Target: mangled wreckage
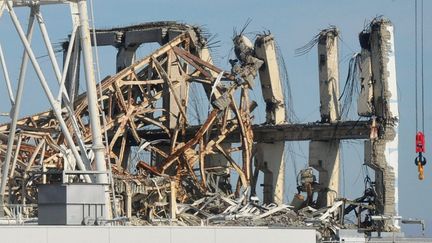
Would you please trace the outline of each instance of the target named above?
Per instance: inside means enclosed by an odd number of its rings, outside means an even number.
[[[81,49],[78,32],[74,32],[63,46],[66,71],[63,78],[65,90],[61,97],[61,107],[16,120],[16,124],[11,123],[0,125],[0,156],[3,166],[2,195],[6,203],[3,208],[5,215],[11,215],[11,205],[28,205],[23,212],[37,215],[38,185],[69,185],[96,182],[104,185],[106,193],[105,220],[129,219],[135,225],[249,225],[310,226],[318,228],[323,236],[331,237],[337,229],[352,226],[344,221],[344,215],[355,212],[359,221],[353,226],[368,231],[398,231],[398,225],[391,217],[397,215],[397,130],[398,114],[392,24],[384,19],[375,19],[360,35],[361,52],[356,55],[356,76],[354,85],[361,87],[358,102],[358,114],[366,119],[350,121],[341,119],[338,61],[338,29],[330,28],[319,33],[311,45],[318,44],[320,106],[321,122],[300,124],[290,123],[279,66],[274,36],[266,33],[257,35],[253,44],[242,32],[235,35],[233,40],[236,59],[231,61],[231,71],[224,71],[213,64],[207,40],[200,28],[172,22],[161,22],[95,31],[94,46],[114,46],[117,50],[117,73],[102,80],[96,87],[101,135],[92,133],[91,106],[88,102],[87,93],[79,94]],[[339,197],[339,144],[342,139],[360,139],[365,141],[365,164],[375,171],[375,177],[361,197],[351,200]],[[285,141],[310,141],[309,168],[301,171],[298,177],[298,192],[290,203],[284,202],[285,168]],[[266,119],[265,124],[254,124],[252,113],[258,104],[248,94],[255,85],[260,85],[265,103]],[[203,102],[206,118],[197,120],[191,111],[191,94],[201,85],[209,102]],[[108,172],[100,171],[95,163],[97,154],[92,151],[95,136],[102,136],[104,143],[101,148]],[[159,43],[161,47],[142,59],[134,60],[137,48],[148,43]],[[257,198],[258,176],[263,173],[263,201]],[[372,221],[372,215],[390,216],[386,221]],[[97,176],[102,173],[107,177],[107,181],[99,181]]]

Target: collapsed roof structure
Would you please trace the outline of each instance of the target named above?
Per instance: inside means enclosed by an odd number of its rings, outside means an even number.
[[[359,36],[361,51],[356,57],[356,75],[354,84],[361,87],[358,103],[358,115],[367,119],[348,121],[341,118],[338,60],[338,29],[331,28],[321,31],[314,40],[318,47],[320,106],[321,122],[299,124],[288,123],[286,110],[287,102],[284,98],[274,36],[267,33],[257,35],[253,44],[242,32],[233,37],[236,59],[231,61],[232,68],[228,72],[214,65],[206,37],[198,27],[172,22],[158,22],[113,29],[96,30],[93,37],[76,27],[64,46],[64,70],[58,73],[60,92],[52,110],[17,119],[19,92],[12,106],[12,122],[0,126],[0,158],[3,163],[1,192],[4,214],[13,215],[10,205],[26,205],[24,212],[38,214],[40,219],[50,210],[48,192],[56,185],[84,188],[88,185],[97,184],[102,185],[103,201],[96,203],[82,202],[93,209],[74,222],[89,224],[131,219],[133,224],[220,225],[272,225],[317,227],[325,238],[333,238],[337,229],[353,227],[368,231],[399,231],[399,226],[394,217],[398,215],[397,180],[397,131],[398,115],[393,28],[390,21],[380,18],[373,21]],[[374,180],[358,199],[352,200],[339,197],[340,139],[360,139],[365,141],[365,163],[376,172]],[[87,85],[88,92],[79,94],[81,55],[86,55],[86,42],[91,40],[93,46],[114,46],[118,51],[116,62],[117,73],[102,80],[93,88]],[[298,179],[298,192],[291,203],[284,202],[285,160],[285,141],[310,141],[309,168],[300,172]],[[191,86],[200,84],[208,98],[207,116],[198,124],[193,124],[190,105]],[[249,90],[259,84],[266,104],[266,123],[254,125],[252,113],[258,104],[249,97]],[[137,49],[147,43],[159,43],[160,47],[142,59],[134,60]],[[257,182],[260,171],[264,175],[262,203],[257,200]],[[351,225],[344,221],[344,216],[354,211],[359,221]],[[39,11],[32,11],[31,21],[42,19]],[[35,67],[38,61],[31,58],[29,46],[26,51]],[[99,213],[96,204],[104,208]],[[44,222],[53,223],[49,217]],[[373,216],[382,218],[374,221]]]

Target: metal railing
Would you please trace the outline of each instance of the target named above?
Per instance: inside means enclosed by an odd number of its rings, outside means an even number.
[[[37,223],[37,218],[30,217],[31,213],[29,212],[39,206],[36,204],[5,204],[4,207],[7,214],[7,215],[8,216],[0,217],[0,224],[10,224],[21,225],[25,223]]]

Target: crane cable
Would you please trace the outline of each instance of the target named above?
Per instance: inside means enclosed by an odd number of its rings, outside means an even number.
[[[423,50],[424,42],[424,31],[423,4],[423,0],[421,0],[420,5],[421,12],[420,13],[420,26],[421,30],[420,35],[421,47],[420,45],[421,62],[421,66],[420,70],[421,78],[420,80],[421,84],[421,100],[419,106],[418,93],[418,76],[419,72],[418,63],[418,26],[418,0],[415,0],[415,101],[416,123],[416,152],[418,155],[415,159],[415,164],[418,168],[419,180],[424,180],[424,168],[423,168],[426,163],[426,158],[422,155],[425,151],[424,121],[424,58],[424,54]],[[419,117],[421,117],[421,129],[419,132]],[[420,105],[421,107],[421,115],[418,111]]]

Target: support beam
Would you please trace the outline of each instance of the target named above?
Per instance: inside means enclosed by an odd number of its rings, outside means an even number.
[[[253,125],[254,141],[270,143],[281,141],[299,141],[318,140],[322,141],[331,140],[367,139],[370,139],[371,127],[372,121],[346,121],[333,124],[310,123],[300,124],[265,125]],[[139,130],[138,132],[139,136],[150,140],[159,139],[169,139],[163,130],[157,130]],[[196,133],[201,126],[190,126],[185,129],[184,139],[187,140],[191,139]],[[232,143],[236,143],[240,141],[240,131],[237,129],[231,133],[224,141]],[[214,130],[210,132],[210,140],[214,137],[217,132],[218,131]]]

